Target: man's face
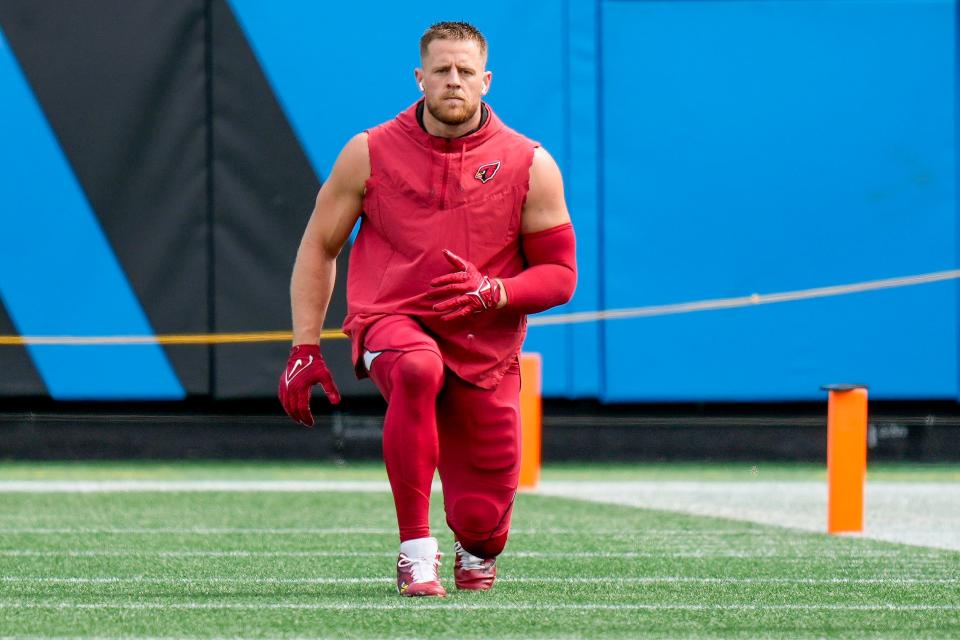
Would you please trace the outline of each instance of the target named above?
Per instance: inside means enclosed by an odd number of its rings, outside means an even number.
[[[417,78],[423,85],[426,107],[435,119],[447,125],[454,126],[467,122],[475,115],[479,107],[484,88],[490,81],[491,73],[484,70],[485,61],[477,43],[472,40],[438,40],[431,41],[422,62],[423,67],[416,72]]]

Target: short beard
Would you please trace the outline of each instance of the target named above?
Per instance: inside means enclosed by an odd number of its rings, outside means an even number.
[[[426,107],[434,119],[448,126],[458,126],[468,121],[473,118],[479,108],[479,101],[475,104],[471,105],[465,102],[460,102],[460,107],[452,111],[442,109],[443,99],[442,97],[435,103],[428,99],[425,100]]]

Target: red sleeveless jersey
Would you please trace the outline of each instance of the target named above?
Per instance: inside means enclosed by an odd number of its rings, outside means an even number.
[[[453,139],[435,137],[424,131],[416,117],[418,102],[388,122],[368,131],[371,175],[366,185],[360,229],[350,254],[347,285],[348,310],[343,328],[353,341],[353,358],[359,378],[368,375],[362,363],[363,339],[367,328],[385,315],[402,314],[416,318],[437,342],[447,366],[463,380],[484,388],[495,388],[519,351],[526,331],[526,316],[505,307],[445,323],[432,308],[434,302],[423,299],[431,280],[452,270],[441,251],[446,248],[474,263],[481,272],[493,277],[513,277],[525,268],[520,242],[520,217],[529,187],[529,171],[537,144],[505,126],[490,109],[483,125],[471,134]]]

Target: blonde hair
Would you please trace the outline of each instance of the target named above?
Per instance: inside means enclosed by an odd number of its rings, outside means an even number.
[[[449,21],[435,23],[426,30],[420,40],[420,50],[421,58],[426,57],[428,46],[433,40],[471,40],[476,42],[484,59],[487,57],[487,42],[482,33],[476,27],[466,22]]]

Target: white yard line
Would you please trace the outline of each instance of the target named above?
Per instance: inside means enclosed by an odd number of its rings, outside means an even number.
[[[394,535],[398,532],[395,527],[387,528],[343,527],[305,528],[251,528],[235,527],[213,528],[190,528],[170,527],[148,528],[98,528],[76,527],[46,528],[19,527],[9,528],[0,527],[0,535],[162,535],[186,535],[209,536],[235,535]]]
[[[9,550],[0,550],[0,557],[130,557],[153,558],[324,558],[396,557],[396,551],[332,551],[310,550],[287,551],[223,550],[139,550],[134,549],[86,550]],[[779,551],[774,550],[754,549],[747,551],[729,551],[719,550],[715,552],[699,550],[686,552],[655,551],[647,552],[582,552],[562,551],[558,552],[508,551],[510,558],[551,558],[560,559],[583,558],[609,558],[613,559],[650,558],[658,559],[667,558],[742,558],[746,559],[773,558],[783,561],[811,562],[806,549],[785,548]],[[832,552],[819,551],[816,559],[867,559],[898,558],[902,555],[894,551],[884,551],[857,549],[849,549]],[[936,554],[922,555],[911,555],[911,562],[928,560],[942,563],[942,557]]]
[[[538,494],[706,516],[711,516],[822,533],[826,532],[827,488],[824,482],[629,481],[615,482],[550,481],[541,483]],[[865,538],[960,551],[960,483],[938,482],[876,482],[867,484],[865,496]]]
[[[342,481],[261,481],[205,480],[166,481],[158,480],[116,480],[88,481],[6,480],[0,482],[0,493],[89,493],[112,492],[324,492],[328,491],[341,492],[390,492],[389,482],[372,480]],[[440,483],[435,483],[434,490],[440,490]]]
[[[262,640],[262,636],[232,636],[228,637],[206,636],[139,636],[133,635],[111,636],[93,636],[89,635],[77,636],[20,635],[15,636],[0,636],[0,640]],[[283,640],[342,640],[342,636],[283,636]]]
[[[276,578],[236,578],[214,577],[197,578],[136,576],[132,577],[115,577],[111,576],[93,577],[9,576],[0,576],[0,583],[11,584],[55,584],[60,585],[113,584],[126,585],[130,584],[185,585],[195,584],[214,585],[314,585],[357,584],[393,584],[393,579],[388,577]],[[578,577],[574,584],[648,585],[665,584],[740,585],[883,585],[892,586],[960,584],[960,578],[741,578],[719,577],[663,576],[628,576],[624,577]],[[519,577],[499,576],[497,584],[571,584],[571,578],[550,576],[545,577],[529,576]]]
[[[350,527],[301,528],[249,528],[239,527],[207,528],[203,527],[191,528],[171,527],[149,528],[98,528],[76,527],[46,528],[20,527],[5,528],[0,526],[0,535],[193,535],[396,535],[396,527],[384,528]],[[769,535],[769,531],[742,528],[686,529],[646,529],[642,528],[624,529],[552,528],[511,528],[510,535],[540,535],[631,536],[636,537],[663,536],[701,536],[711,538],[724,535],[739,536],[745,535],[764,536]]]
[[[65,602],[49,603],[15,601],[9,602],[0,601],[0,609],[117,610],[341,610],[396,610],[429,609],[541,611],[562,610],[597,610],[612,611],[635,610],[732,611],[774,611],[778,610],[827,611],[960,611],[960,604],[905,604],[887,603],[865,604],[721,604],[714,605],[690,603],[657,604],[649,603],[585,604],[563,603],[447,603],[398,598],[394,603],[232,603],[120,603],[116,602],[82,603]]]
[[[133,635],[111,636],[93,636],[89,635],[77,636],[20,635],[15,636],[0,636],[0,640],[263,640],[263,636],[231,636],[227,637],[207,636],[141,636]],[[342,636],[282,636],[284,640],[342,640]]]

